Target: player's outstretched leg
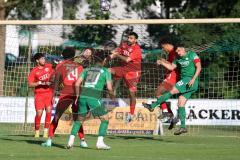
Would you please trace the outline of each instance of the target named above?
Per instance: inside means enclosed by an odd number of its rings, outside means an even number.
[[[166,93],[159,97],[156,102],[152,103],[153,104],[142,103],[145,108],[147,108],[151,113],[153,111],[155,107],[156,107],[167,100],[168,99],[173,95],[171,92],[166,92]]]
[[[109,150],[111,147],[105,144],[104,141],[104,137],[105,137],[107,133],[108,125],[109,121],[105,120],[101,120],[101,123],[99,129],[99,134],[98,139],[96,145],[97,149]]]

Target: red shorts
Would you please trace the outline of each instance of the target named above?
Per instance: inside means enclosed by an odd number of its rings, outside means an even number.
[[[45,109],[45,108],[50,106],[51,107],[52,107],[53,95],[53,93],[52,92],[49,92],[45,93],[35,93],[35,98],[34,96],[35,104],[35,108],[36,110],[40,110]]]
[[[109,69],[114,72],[114,79],[123,79],[126,85],[131,92],[136,92],[137,90],[137,85],[140,79],[141,73],[141,71],[129,71],[123,67],[114,67]]]
[[[165,89],[168,91],[170,91],[176,83],[178,80],[176,73],[171,73],[167,74],[165,79],[163,80],[162,84],[163,84]]]

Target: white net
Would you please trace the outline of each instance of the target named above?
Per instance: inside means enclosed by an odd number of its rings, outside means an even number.
[[[125,39],[131,30],[139,34],[139,44],[141,45],[143,53],[142,71],[141,80],[138,85],[137,98],[141,103],[142,99],[147,100],[155,98],[155,91],[159,84],[163,81],[165,71],[163,68],[156,65],[156,60],[161,57],[167,57],[158,45],[159,38],[167,35],[173,37],[173,41],[181,41],[190,50],[197,52],[201,59],[203,69],[200,75],[200,83],[198,91],[194,94],[186,105],[187,111],[187,124],[190,135],[200,134],[239,136],[240,104],[240,46],[240,33],[238,30],[239,24],[228,23],[226,24],[178,24],[172,25],[151,24],[138,25],[134,24],[126,25],[36,25],[6,25],[5,60],[5,64],[3,86],[0,86],[1,93],[0,110],[0,124],[8,129],[11,125],[15,127],[7,130],[26,132],[26,127],[21,127],[24,123],[27,126],[33,126],[34,117],[35,113],[34,108],[33,94],[32,90],[28,88],[26,80],[30,70],[33,66],[32,55],[37,52],[45,52],[48,56],[48,61],[52,63],[59,58],[63,48],[67,46],[73,46],[80,52],[85,48],[91,47],[95,49],[103,49],[108,41],[117,46]],[[125,87],[124,82],[120,82],[120,86],[116,89],[118,98],[128,98],[128,89]],[[174,96],[171,100],[171,107],[176,108],[177,101]],[[109,67],[118,65],[118,61],[113,61],[108,64]],[[109,50],[105,52],[109,55]],[[151,123],[147,121],[141,123]],[[32,127],[27,127],[31,131]],[[20,127],[16,127],[15,124]]]

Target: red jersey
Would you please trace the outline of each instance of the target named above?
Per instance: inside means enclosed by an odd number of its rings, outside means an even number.
[[[63,89],[61,90],[61,94],[73,95],[75,92],[75,83],[78,78],[80,74],[83,70],[83,68],[80,64],[75,62],[71,60],[66,60],[64,61],[63,61],[56,66],[56,73],[60,75],[61,79],[61,81],[63,84]]]
[[[168,62],[173,63],[173,62],[176,58],[177,56],[177,52],[176,54],[175,50],[173,50],[169,52],[167,60]],[[170,74],[172,78],[178,78],[179,76],[179,74],[177,70],[176,69],[172,71],[167,70],[166,72],[165,79],[167,76],[168,78]]]
[[[131,61],[127,63],[125,62],[122,63],[122,66],[132,70],[135,71],[141,71],[142,52],[140,46],[138,44],[132,45],[134,46],[130,46],[125,42],[120,45],[120,46],[117,50],[120,54],[124,56],[132,58],[131,59]]]
[[[30,72],[28,78],[28,83],[39,82],[39,81],[44,82],[48,82],[54,71],[51,64],[44,64],[46,65],[42,68],[37,67],[39,66],[34,67]],[[51,88],[47,85],[40,85],[35,87],[35,94],[40,93],[46,93],[54,91],[51,89],[53,88]]]

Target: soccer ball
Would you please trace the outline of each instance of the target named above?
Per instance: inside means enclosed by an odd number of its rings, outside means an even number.
[[[100,0],[100,7],[102,11],[109,11],[111,5],[109,1],[107,0]]]

